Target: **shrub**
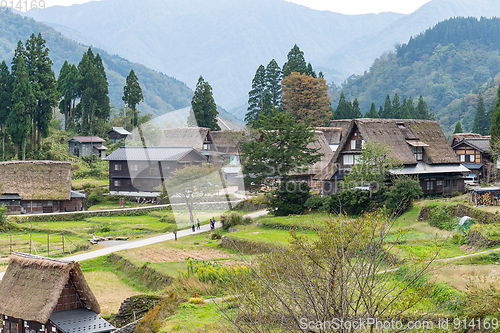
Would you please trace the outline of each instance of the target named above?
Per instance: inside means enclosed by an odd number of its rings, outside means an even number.
[[[211,235],[211,239],[214,240],[223,238],[222,237],[222,231],[221,229],[217,229],[213,231]]]
[[[0,232],[5,231],[9,229],[7,222],[7,219],[6,214],[7,208],[2,205],[0,205]]]
[[[454,206],[441,204],[432,204],[433,208],[429,214],[429,224],[440,229],[447,230],[452,230],[456,227],[457,223],[456,219],[453,215]]]
[[[340,193],[331,195],[329,209],[331,213],[336,214],[345,213],[349,215],[358,215],[364,212],[368,212],[372,207],[372,201],[370,198],[370,192],[365,190],[348,190]]]
[[[205,299],[199,298],[190,298],[189,301],[189,303],[194,304],[203,304],[205,303],[204,300]]]
[[[325,208],[324,205],[324,199],[322,198],[330,198],[328,197],[322,197],[319,195],[314,195],[307,199],[307,200],[304,205],[304,206],[306,209],[315,211],[317,210],[321,210]]]
[[[176,294],[171,293],[170,295],[159,303],[144,316],[144,317],[138,324],[135,331],[137,333],[142,333],[159,332],[164,322],[165,318],[171,315],[175,312],[175,309],[179,302]]]
[[[179,270],[179,274],[183,277],[187,279],[191,276],[197,277],[200,281],[205,282],[210,282],[214,283],[223,282],[228,282],[232,281],[235,277],[248,274],[251,270],[246,266],[242,266],[238,265],[234,267],[232,266],[221,265],[216,262],[205,261],[201,260],[196,260],[189,257],[187,260],[187,271]]]
[[[95,188],[91,190],[89,195],[87,195],[83,202],[84,208],[87,209],[92,206],[97,204],[103,202],[104,200],[103,190],[100,188]]]
[[[237,225],[241,225],[243,224],[243,220],[242,215],[236,212],[232,212],[230,213],[221,215],[220,220],[222,224],[223,229],[227,231],[228,229]]]
[[[247,216],[248,217],[244,217],[243,220],[243,224],[245,225],[249,225],[253,223],[253,222],[252,218]]]
[[[299,215],[303,213],[304,209],[304,205],[311,195],[309,194],[310,188],[306,183],[287,182],[280,185],[279,189],[272,192],[268,205],[277,217],[278,216]]]
[[[394,185],[391,189],[387,195],[386,206],[387,209],[400,215],[412,207],[413,201],[423,195],[423,192],[421,188],[418,180],[411,177],[399,177],[394,181]]]

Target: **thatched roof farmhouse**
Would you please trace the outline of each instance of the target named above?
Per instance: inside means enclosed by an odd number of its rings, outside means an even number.
[[[39,212],[72,211],[81,209],[81,202],[82,198],[76,193],[71,191],[71,162],[49,161],[10,161],[8,162],[0,162],[0,184],[2,185],[0,189],[0,205],[6,205],[10,213],[20,212],[23,210],[27,212]]]
[[[355,119],[349,120],[332,121],[333,125],[345,128],[344,134],[339,146],[330,162],[314,179],[324,181],[324,189],[326,193],[339,191],[338,185],[356,162],[357,157],[361,154],[363,142],[376,142],[388,146],[391,150],[391,155],[401,161],[405,167],[401,170],[393,170],[392,174],[404,174],[418,176],[424,193],[430,195],[448,193],[454,191],[464,191],[462,173],[470,171],[461,165],[457,156],[451,148],[438,123],[434,121],[405,119]],[[344,126],[348,121],[350,126]]]
[[[4,321],[3,332],[54,332],[58,333],[81,332],[93,333],[98,332],[110,332],[115,328],[99,316],[100,308],[97,300],[86,281],[78,263],[73,261],[68,261],[43,257],[21,253],[15,253],[9,257],[9,264],[4,276],[0,283],[0,313]]]

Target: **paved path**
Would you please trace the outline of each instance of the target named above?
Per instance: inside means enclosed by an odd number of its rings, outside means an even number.
[[[118,251],[136,248],[145,246],[174,239],[175,238],[173,233],[170,233],[161,235],[132,241],[124,241],[119,244],[110,246],[97,250],[61,258],[66,260],[81,261],[107,255]],[[197,230],[194,232],[190,229],[182,230],[178,231],[177,236],[179,237],[183,237],[195,234],[206,232],[210,230],[210,224],[201,225],[201,230]],[[244,215],[244,217],[255,218],[261,216],[266,215],[268,211],[264,210]],[[216,222],[216,228],[221,227],[221,222]],[[4,272],[0,273],[0,280],[3,278]]]

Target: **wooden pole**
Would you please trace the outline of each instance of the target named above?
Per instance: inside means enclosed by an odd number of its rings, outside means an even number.
[[[62,251],[63,255],[65,251],[64,242],[64,234],[63,221],[61,221],[62,223]]]
[[[47,257],[49,257],[50,251],[50,238],[49,229],[47,232]]]
[[[31,255],[32,251],[32,221],[30,224],[30,252],[29,252]]]
[[[12,234],[11,229],[9,226],[10,241],[10,254],[12,254]]]

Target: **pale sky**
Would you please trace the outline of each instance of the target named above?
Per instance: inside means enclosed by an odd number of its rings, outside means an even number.
[[[328,10],[339,13],[348,14],[360,14],[387,12],[389,11],[407,14],[411,13],[430,0],[285,0],[288,1],[303,5],[318,10]],[[74,4],[79,4],[89,2],[89,0],[45,0],[46,6],[62,5],[66,6]]]

